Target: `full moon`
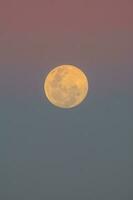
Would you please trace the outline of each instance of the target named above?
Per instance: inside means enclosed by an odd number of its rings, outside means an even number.
[[[44,91],[47,98],[52,104],[58,107],[63,108],[71,108],[79,105],[86,97],[88,93],[89,87],[88,80],[86,76],[82,70],[77,67],[72,65],[63,65],[56,67],[48,73],[48,74],[44,82]]]

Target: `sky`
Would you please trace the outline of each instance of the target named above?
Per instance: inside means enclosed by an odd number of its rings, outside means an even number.
[[[132,186],[133,178],[133,170],[132,172],[133,160],[132,156],[133,148],[131,142],[133,138],[133,109],[132,105],[133,99],[133,81],[132,77],[133,71],[133,59],[132,55],[133,49],[133,4],[132,0],[64,0],[1,0],[0,3],[0,178],[0,199],[5,200],[29,200],[56,199],[60,200],[64,199],[75,200],[105,200],[133,200]],[[72,64],[80,67],[86,74],[90,81],[90,93],[83,103],[79,106],[72,109],[62,109],[55,107],[49,103],[44,94],[43,87],[44,80],[48,72],[55,67],[62,64]]]

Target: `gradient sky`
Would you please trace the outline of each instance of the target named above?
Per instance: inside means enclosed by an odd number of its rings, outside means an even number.
[[[0,199],[5,200],[11,199],[12,200],[50,200],[55,199],[62,200],[133,200],[133,194],[132,189],[133,173],[132,169],[133,163],[132,154],[133,150],[131,142],[133,138],[133,108],[132,104],[133,100],[133,80],[132,76],[133,72],[133,4],[132,0],[48,0],[1,0],[0,5],[0,178]],[[47,74],[52,68],[62,64],[73,64],[79,66],[86,74],[90,80],[90,94],[86,100],[78,107],[73,109],[67,110],[57,108],[51,105],[44,96],[43,91],[43,82]]]

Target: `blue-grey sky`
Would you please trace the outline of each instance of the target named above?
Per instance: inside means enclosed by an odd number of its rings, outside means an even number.
[[[133,89],[132,91],[133,81],[132,77],[133,71],[133,60],[132,56],[133,48],[133,29],[132,22],[133,16],[132,9],[133,3],[129,0],[122,0],[104,1],[106,0],[82,1],[62,1],[58,0],[52,1],[33,1],[29,0],[15,1],[4,0],[0,6],[0,117],[0,200],[7,200],[77,200],[133,200],[133,194],[132,188],[133,178],[133,158],[132,154],[133,150],[132,144],[133,136]],[[89,78],[90,82],[90,91],[89,95],[81,105],[75,108],[66,110],[57,108],[50,104],[44,95],[43,86],[44,79],[49,71],[55,67],[62,64],[71,64],[79,66],[86,74]]]

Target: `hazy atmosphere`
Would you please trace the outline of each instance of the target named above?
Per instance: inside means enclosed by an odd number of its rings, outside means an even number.
[[[130,0],[81,0],[67,0],[69,1],[59,0],[2,0],[0,3],[0,200],[7,200],[87,200],[133,200],[133,194],[132,188],[133,178],[133,158],[132,154],[133,150],[132,144],[133,136],[133,81],[132,77],[133,71],[133,2]],[[58,108],[49,103],[44,94],[43,85],[48,72],[57,66],[63,64],[72,64],[80,67],[89,78],[90,84],[90,91],[88,97],[77,107],[70,109],[64,109]]]

